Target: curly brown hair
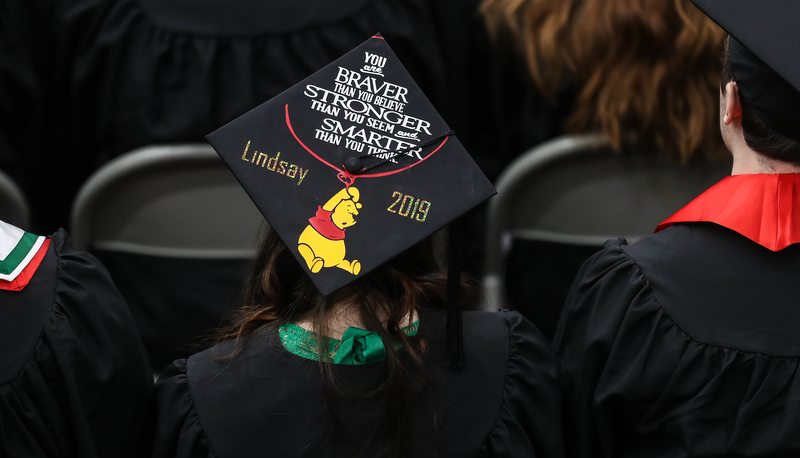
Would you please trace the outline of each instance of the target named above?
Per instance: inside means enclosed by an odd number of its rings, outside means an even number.
[[[564,127],[569,133],[604,132],[617,150],[627,143],[654,149],[683,163],[699,152],[711,159],[721,157],[725,150],[718,129],[718,87],[721,68],[720,57],[727,34],[687,0],[484,0],[480,9],[494,38],[509,36],[519,43],[534,81],[543,93],[553,102],[567,87],[575,92],[574,105]]]

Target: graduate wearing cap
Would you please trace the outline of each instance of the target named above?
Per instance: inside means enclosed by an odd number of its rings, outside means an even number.
[[[800,3],[791,1],[693,0],[696,5],[730,34],[720,86],[720,131],[734,159],[732,173],[657,227],[655,234],[628,245],[623,240],[611,241],[583,266],[572,288],[554,343],[563,378],[565,440],[568,457],[800,456],[800,386],[796,380],[800,363],[800,281],[800,137],[800,71],[797,48]]]
[[[90,255],[72,250],[67,233],[62,230],[49,237],[37,236],[0,220],[0,375],[0,457],[48,457],[116,457],[139,458],[149,456],[151,423],[147,408],[152,394],[152,375],[132,316],[106,270]]]
[[[458,272],[458,249],[452,249],[448,272],[442,271],[434,256],[433,235],[496,192],[379,34],[293,87],[207,137],[270,224],[245,285],[244,305],[219,332],[214,347],[171,365],[156,385],[159,412],[154,457],[328,456],[332,457],[483,456],[561,456],[560,403],[554,361],[540,333],[517,313],[461,312],[477,304],[476,291]],[[451,246],[460,234],[455,229],[450,234]]]

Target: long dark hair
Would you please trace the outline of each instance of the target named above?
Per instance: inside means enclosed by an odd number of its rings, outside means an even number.
[[[424,357],[426,344],[421,337],[407,335],[401,331],[402,320],[421,308],[444,309],[447,299],[447,276],[434,255],[434,239],[430,237],[415,245],[356,281],[327,296],[322,296],[286,245],[271,228],[264,237],[245,281],[242,306],[232,314],[226,324],[217,331],[215,338],[217,343],[233,340],[240,341],[239,350],[259,330],[266,326],[275,326],[300,320],[309,320],[317,335],[330,335],[328,324],[334,305],[346,303],[356,308],[364,328],[381,336],[385,342],[395,342],[402,345],[402,350],[423,373],[427,374]],[[386,376],[378,387],[360,396],[380,396],[383,401],[383,423],[387,436],[383,449],[392,457],[407,456],[411,437],[410,386],[409,373],[395,345],[386,345]],[[338,414],[332,396],[346,391],[336,380],[330,364],[326,362],[325,345],[316,345],[320,352],[319,363],[321,376],[334,422],[347,437],[348,432]],[[471,282],[465,278],[462,282],[461,301],[465,308],[474,308],[478,303],[477,290]],[[359,455],[365,452],[354,450]]]

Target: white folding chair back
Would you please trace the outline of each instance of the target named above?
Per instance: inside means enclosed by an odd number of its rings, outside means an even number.
[[[624,237],[630,242],[653,232],[656,226],[709,187],[730,173],[730,163],[679,165],[649,158],[615,154],[602,135],[560,137],[532,149],[520,157],[503,172],[496,185],[498,193],[489,203],[486,245],[485,308],[495,310],[502,305],[506,255],[514,239],[534,240],[579,245],[600,246],[609,238]]]
[[[74,245],[79,249],[94,249],[159,256],[212,259],[249,258],[255,251],[256,237],[264,218],[217,154],[208,144],[146,147],[125,154],[108,163],[91,176],[79,191],[72,209],[71,230]]]

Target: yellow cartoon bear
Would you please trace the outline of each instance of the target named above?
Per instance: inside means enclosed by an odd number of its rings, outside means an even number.
[[[344,240],[345,236],[345,229],[356,224],[355,217],[362,206],[358,201],[360,197],[359,189],[351,186],[340,191],[327,201],[323,206],[319,207],[315,216],[309,219],[309,224],[300,235],[298,242],[298,250],[312,272],[317,274],[324,267],[338,267],[354,275],[358,275],[361,269],[361,264],[358,260],[345,261],[346,249]]]

